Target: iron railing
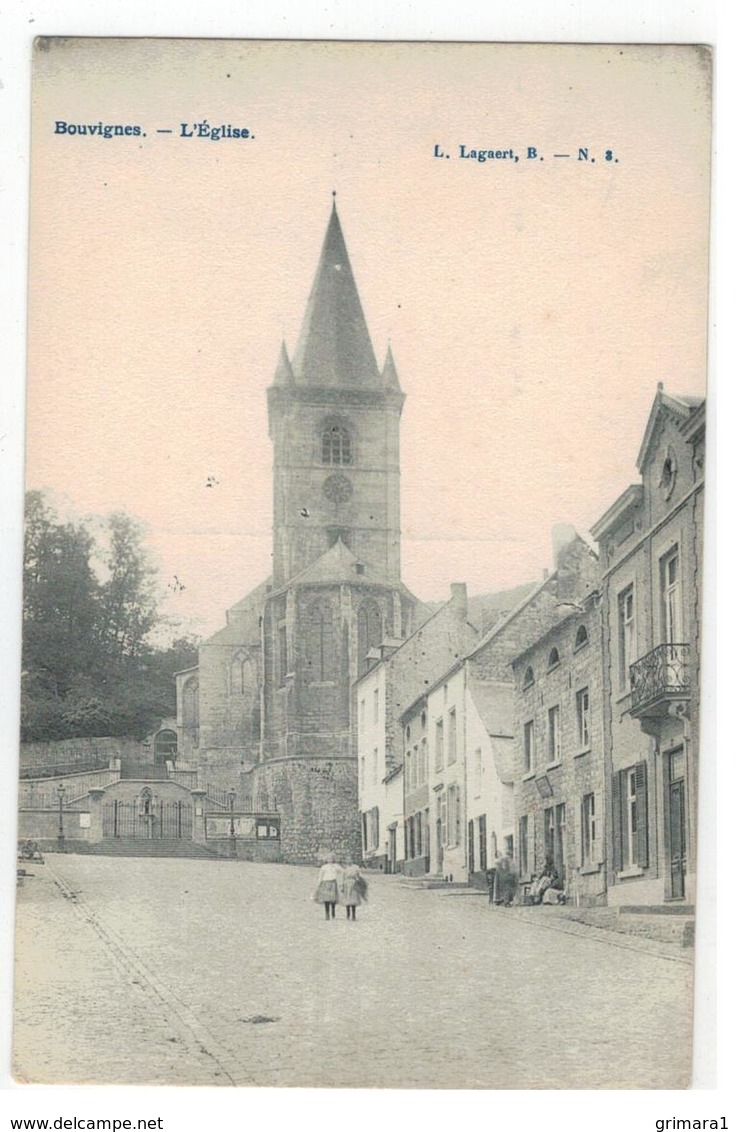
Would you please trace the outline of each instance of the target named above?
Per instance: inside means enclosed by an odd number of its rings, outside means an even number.
[[[689,663],[690,645],[681,643],[666,643],[658,646],[630,666],[631,694],[631,711],[635,713],[641,712],[647,707],[672,700],[684,699],[689,697],[691,690]]]

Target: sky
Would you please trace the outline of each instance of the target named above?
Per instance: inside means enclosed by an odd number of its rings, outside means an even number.
[[[271,572],[271,454],[265,401],[283,337],[293,352],[335,192],[342,226],[378,362],[390,341],[406,397],[401,433],[403,577],[410,589],[426,601],[445,598],[450,582],[465,581],[475,594],[534,580],[552,563],[551,526],[568,521],[584,534],[636,476],[635,460],[659,380],[672,392],[705,392],[710,123],[709,74],[703,51],[685,47],[295,43],[89,39],[56,43],[35,55],[32,131],[27,458],[27,486],[47,489],[64,514],[90,515],[123,509],[142,519],[165,585],[167,614],[206,634],[222,625],[224,612]],[[138,125],[145,136],[105,138],[56,133],[55,122]],[[249,129],[248,139],[181,137],[181,125],[205,122]],[[514,152],[520,158],[480,161],[458,157],[461,147]]]

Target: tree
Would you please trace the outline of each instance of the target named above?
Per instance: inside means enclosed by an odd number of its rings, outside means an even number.
[[[143,528],[136,520],[121,512],[109,515],[107,522],[109,547],[105,562],[108,572],[107,580],[101,586],[99,605],[98,630],[101,646],[110,659],[119,664],[141,655],[147,637],[158,621],[156,586],[156,572],[150,563],[143,545]]]
[[[59,523],[40,492],[29,492],[27,504],[27,519],[24,548],[24,599],[23,668],[51,698],[65,699],[75,681],[93,672],[98,660],[90,644],[94,640],[99,596],[99,585],[91,566],[92,537],[81,524]]]
[[[22,737],[27,740],[112,735],[145,736],[162,717],[174,712],[174,672],[195,662],[197,645],[193,638],[181,638],[167,648],[155,648],[148,642],[153,630],[162,625],[157,599],[157,575],[147,553],[142,524],[124,513],[115,513],[98,522],[60,522],[41,492],[27,494],[24,558],[24,621],[23,640]]]

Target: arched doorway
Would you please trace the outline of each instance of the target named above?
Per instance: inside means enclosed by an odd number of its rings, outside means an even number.
[[[156,764],[163,764],[169,761],[176,762],[177,752],[177,736],[175,731],[170,729],[163,729],[156,734],[154,742],[154,756]]]

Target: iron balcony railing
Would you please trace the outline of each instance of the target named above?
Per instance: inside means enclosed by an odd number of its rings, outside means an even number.
[[[630,666],[631,694],[631,713],[642,714],[649,707],[656,707],[674,700],[688,699],[691,691],[689,663],[690,645],[682,643],[666,643],[658,646]]]

